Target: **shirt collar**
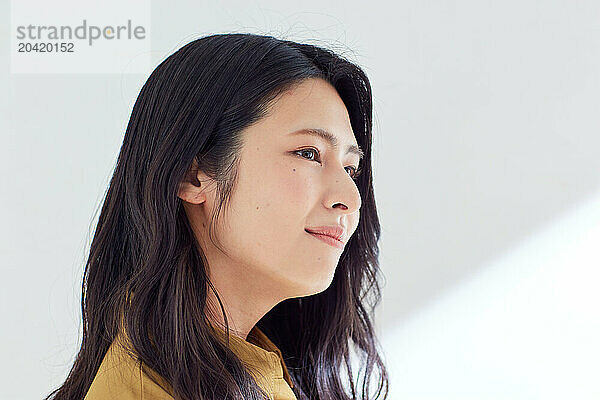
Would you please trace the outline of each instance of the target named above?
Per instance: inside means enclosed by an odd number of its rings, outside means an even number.
[[[263,376],[267,373],[274,378],[283,378],[292,389],[294,386],[290,375],[285,364],[282,353],[274,343],[255,325],[250,331],[246,340],[230,333],[229,338],[229,346],[232,350],[251,371],[256,370]],[[221,327],[211,325],[221,341],[225,344],[226,333]]]

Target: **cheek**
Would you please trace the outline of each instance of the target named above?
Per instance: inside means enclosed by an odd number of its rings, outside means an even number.
[[[240,174],[237,188],[234,192],[227,214],[228,223],[223,232],[228,253],[254,276],[263,283],[271,280],[277,284],[279,289],[295,287],[295,293],[302,295],[316,293],[326,288],[331,281],[340,255],[336,252],[328,250],[324,245],[308,236],[304,230],[314,210],[319,188],[310,183],[309,168],[302,170],[290,164],[285,165],[281,164],[259,173],[247,169],[244,174]]]
[[[313,190],[308,176],[303,175],[299,169],[292,165],[294,162],[282,162],[240,170],[237,184],[229,204],[228,223],[223,233],[227,237],[230,245],[235,245],[247,255],[251,252],[256,258],[259,254],[264,261],[285,255],[289,249],[293,249],[297,244],[307,222],[307,217],[314,206],[311,199]]]
[[[269,212],[282,213],[279,217],[290,218],[300,213],[306,215],[312,206],[311,202],[314,197],[315,188],[314,183],[314,176],[311,184],[310,168],[301,164],[291,156],[267,160],[262,160],[257,167],[248,171],[250,182],[258,182],[252,189],[252,194],[256,206],[270,208]]]
[[[291,206],[304,210],[311,208],[310,202],[313,197],[314,187],[314,181],[312,185],[311,182],[310,177],[306,176],[299,169],[289,166],[283,169],[278,179],[279,182],[277,190],[280,198],[285,198]]]

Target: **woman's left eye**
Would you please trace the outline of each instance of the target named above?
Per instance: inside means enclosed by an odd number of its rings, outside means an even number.
[[[360,166],[357,168],[353,166],[350,166],[345,168],[349,168],[353,171],[351,174],[352,180],[356,180],[360,174],[361,174],[362,170]],[[318,155],[319,154],[318,150],[317,150],[313,148],[304,148],[306,149],[301,149],[294,152],[295,154],[302,153],[306,153]],[[321,159],[314,159],[314,158],[310,160],[313,161],[318,161]],[[305,158],[307,158],[301,155],[300,155],[301,157]]]

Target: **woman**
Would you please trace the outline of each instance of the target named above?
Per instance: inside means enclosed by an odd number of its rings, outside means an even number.
[[[74,364],[64,384],[45,399],[266,399],[374,399],[387,397],[388,376],[378,348],[370,316],[380,300],[378,259],[380,228],[373,192],[371,164],[372,97],[369,80],[360,68],[326,49],[254,34],[218,34],[194,40],[171,55],[152,72],[136,100],[91,246],[82,287],[83,341]],[[353,360],[359,362],[361,386]]]

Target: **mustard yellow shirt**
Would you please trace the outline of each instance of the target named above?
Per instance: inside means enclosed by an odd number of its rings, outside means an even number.
[[[117,337],[112,344],[104,357],[84,400],[107,400],[111,399],[128,400],[173,400],[172,396],[163,388],[155,383],[151,379],[133,359],[126,354]],[[272,400],[298,400],[292,390],[293,384],[280,351],[268,338],[262,331],[255,326],[249,333],[247,341],[230,333],[230,348],[241,360],[248,370],[255,378],[260,387],[267,392]],[[171,387],[159,376],[148,370],[163,387]],[[224,344],[225,332],[218,327],[215,331]]]

